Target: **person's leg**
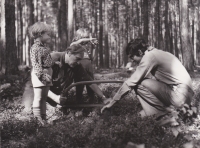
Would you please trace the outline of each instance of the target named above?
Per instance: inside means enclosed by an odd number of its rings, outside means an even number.
[[[147,116],[153,115],[156,114],[163,112],[164,112],[164,107],[165,107],[163,103],[154,95],[146,88],[144,86],[140,85],[138,85],[137,90],[137,97],[142,106],[143,110],[141,113],[142,117]]]
[[[77,86],[76,87],[76,101],[80,103],[84,102],[83,101],[82,95],[83,96],[84,85],[79,85]],[[78,82],[78,81],[77,80],[77,82]]]
[[[87,85],[86,84],[87,93],[89,97],[89,102],[94,103],[94,96],[95,98],[94,91]]]
[[[33,88],[34,90],[34,94],[33,107],[33,111],[34,117],[35,117],[43,124],[44,124],[42,120],[41,113],[42,115],[42,95],[43,91],[42,87],[37,87]]]
[[[86,85],[87,92],[91,102],[95,100],[94,99],[95,93],[100,99],[101,97],[101,101],[105,101],[103,100],[102,100],[104,96],[103,92],[101,90],[98,86],[97,84],[93,84],[89,85]],[[81,63],[83,67],[86,72],[86,75],[90,75],[89,76],[91,79],[91,81],[94,80],[94,73],[92,64],[91,60],[83,60]],[[84,77],[86,77],[85,75]]]
[[[74,74],[74,81],[77,82],[83,81],[87,81],[91,79],[88,74],[88,77],[85,76],[87,75],[85,69],[84,71],[84,67],[80,64],[81,65],[77,65],[73,70]],[[77,86],[76,87],[76,99],[79,103],[83,102],[82,93],[83,95],[84,86],[86,85],[79,85]]]
[[[49,89],[49,88],[50,87],[47,86],[43,87],[42,95],[41,106],[41,116],[43,120],[46,120],[46,104],[47,96]]]
[[[147,116],[163,112],[165,112],[165,108],[170,105],[171,105],[170,98],[171,98],[172,90],[169,86],[161,82],[151,79],[145,79],[137,86],[136,91],[137,96],[143,108],[145,113]]]

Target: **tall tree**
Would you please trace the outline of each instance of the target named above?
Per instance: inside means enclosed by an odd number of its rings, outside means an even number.
[[[170,42],[170,38],[169,25],[169,15],[168,17],[169,11],[169,1],[167,0],[165,0],[165,22],[164,20],[165,28],[165,50],[171,52],[172,53],[169,42]]]
[[[108,5],[109,4],[105,3],[105,25],[104,29],[105,33],[105,67],[108,68],[109,68],[109,48],[108,33]]]
[[[103,61],[103,22],[102,7],[102,2],[103,4],[102,0],[100,1],[99,2],[99,55],[100,61],[99,66],[102,67],[104,66]]]
[[[162,37],[161,33],[160,29],[161,31],[160,22],[160,0],[156,0],[156,11],[155,15],[156,13],[155,19],[156,17],[156,21],[154,22],[156,22],[155,26],[156,40],[156,46],[157,48],[161,48],[160,38]]]
[[[148,42],[149,28],[149,23],[148,8],[149,6],[147,5],[149,5],[147,0],[144,0],[143,3],[143,10],[144,14],[143,17],[144,21],[144,25],[143,30],[144,28],[143,32],[143,36],[146,42]]]
[[[29,18],[28,27],[34,24],[34,16],[35,18],[34,13],[34,0],[27,0],[27,4],[29,8]],[[30,45],[33,44],[33,40],[29,39],[29,43]]]
[[[61,13],[60,11],[61,15],[61,20],[60,29],[61,29],[60,31],[61,35],[60,33],[61,43],[61,51],[62,51],[66,50],[67,44],[67,29],[66,25],[67,27],[67,23],[66,19],[67,21],[67,15],[66,17],[67,12],[66,7],[67,7],[66,2],[66,0],[61,0],[60,7]],[[72,25],[72,29],[74,28]],[[74,32],[73,29],[72,32]],[[73,13],[73,10],[72,11]],[[73,21],[72,22],[73,24]],[[72,38],[71,39],[72,41]]]
[[[183,64],[186,68],[188,70],[193,70],[194,62],[192,47],[192,46],[189,33],[189,21],[188,4],[188,0],[180,0],[179,3],[180,7],[179,5],[180,11],[180,31],[181,43],[181,47],[183,55]]]
[[[1,0],[2,11],[1,18],[1,38],[3,42],[3,55],[5,63],[5,67],[3,66],[4,69],[2,69],[5,73],[6,75],[15,74],[17,74],[16,73],[18,69],[17,55],[17,51],[15,35],[15,1],[13,0]]]
[[[22,58],[23,56],[23,51],[22,53],[23,45],[23,25],[22,12],[23,8],[22,10],[22,5],[21,0],[17,0],[17,12],[18,10],[17,14],[18,16],[17,23],[18,23],[17,27],[18,25],[17,30],[17,37],[18,35],[17,41],[18,55],[19,63],[21,64],[23,60]]]
[[[68,0],[68,26],[67,24],[68,30],[67,29],[68,33],[68,46],[69,46],[73,38],[74,34],[73,35],[74,31],[74,22],[73,24],[74,20],[74,11],[73,13],[74,1],[72,0]]]

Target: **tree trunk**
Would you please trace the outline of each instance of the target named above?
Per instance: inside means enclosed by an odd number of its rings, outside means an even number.
[[[116,7],[118,7],[116,9],[117,13],[116,17],[117,15],[117,27],[118,31],[116,32],[118,32],[117,37],[117,42],[118,46],[117,44],[118,48],[118,53],[117,51],[118,55],[117,53],[118,57],[118,68],[120,68],[121,62],[121,54],[120,50],[121,52],[120,47],[120,32],[121,34],[119,23],[119,5],[117,1],[116,5],[117,3]]]
[[[141,23],[140,19],[141,15],[141,10],[140,1],[142,0],[136,0],[136,8],[137,18],[136,16],[137,20],[137,25],[138,29],[137,36],[141,35]]]
[[[74,35],[74,31],[73,33],[74,29],[74,22],[73,24],[74,20],[74,15],[73,10],[74,4],[73,0],[68,0],[68,47],[70,45]]]
[[[156,0],[156,28],[155,26],[156,30],[155,28],[156,35],[156,39],[157,43],[156,41],[156,47],[160,49],[161,47],[160,41],[161,35],[160,31],[161,33],[160,25],[160,0]]]
[[[34,5],[33,0],[27,0],[27,2],[29,9],[29,22],[28,26],[30,26],[34,24]]]
[[[37,0],[38,4],[37,12],[38,10],[37,14],[38,12],[38,21],[43,21],[42,12],[42,1],[41,0]]]
[[[102,68],[104,66],[103,61],[103,23],[102,8],[102,1],[103,0],[99,1],[99,55],[100,61],[99,66]]]
[[[95,37],[97,37],[98,25],[98,20],[97,9],[96,7],[94,14],[95,12],[95,32],[94,30],[95,34]],[[98,53],[99,55],[99,46],[96,46],[95,55],[95,57],[94,61],[96,62],[94,62],[97,67],[98,67],[99,61],[98,63],[99,58]],[[95,1],[95,6],[97,4],[96,0]]]
[[[18,69],[17,52],[15,34],[15,1],[11,0],[2,0],[1,6],[5,8],[6,9],[2,9],[2,16],[1,14],[2,20],[2,24],[1,28],[3,32],[1,36],[3,40],[4,50],[4,56],[7,58],[4,58],[5,62],[5,73],[6,75],[15,74],[17,73]],[[6,31],[3,31],[4,30]]]
[[[22,53],[23,49],[23,20],[22,15],[23,11],[21,1],[19,0],[19,19],[20,33],[20,38],[18,38],[20,43],[19,47],[19,51],[20,61],[19,61],[21,65],[23,62],[23,51]]]
[[[1,53],[0,51],[0,56],[1,70],[4,74],[5,73],[6,65],[5,59],[6,45],[6,18],[5,14],[6,16],[5,11],[5,0],[1,0],[1,41],[2,47],[0,49]]]
[[[38,20],[38,0],[34,0],[34,14],[35,18],[34,16],[34,21],[37,22]]]
[[[149,24],[148,11],[148,2],[149,1],[145,0],[143,2],[143,8],[144,16],[143,14],[144,25],[143,36],[146,42],[148,43],[149,28]]]
[[[126,11],[126,16],[125,29],[124,28],[126,38],[125,39],[124,45],[123,46],[124,48],[122,49],[125,49],[126,45],[128,44],[129,38],[129,12],[128,1],[127,0],[125,1]],[[125,67],[128,61],[128,57],[125,52],[125,50],[124,50],[124,54],[123,52],[124,58],[124,67]]]
[[[165,28],[165,44],[164,42],[165,47],[165,51],[171,52],[170,45],[169,44],[170,40],[169,33],[169,27],[168,12],[168,8],[169,8],[168,4],[168,0],[165,0],[165,22],[164,20]]]
[[[61,0],[61,8],[60,6],[61,12],[61,29],[60,27],[61,31],[61,37],[60,35],[61,41],[61,45],[60,49],[61,47],[60,51],[65,51],[67,47],[67,26],[66,28],[67,24],[67,18],[66,13],[67,15],[66,4],[66,0]],[[73,26],[72,29],[74,28]],[[72,11],[73,13],[73,10]],[[72,41],[72,38],[71,39]]]
[[[200,65],[200,59],[199,61],[200,57],[200,26],[199,28],[200,24],[200,12],[198,7],[197,16],[197,27],[198,25],[197,30],[197,39],[196,43],[197,55],[197,65]]]
[[[109,68],[109,48],[108,33],[108,8],[106,7],[108,7],[106,3],[105,4],[105,68]]]
[[[188,0],[180,0],[179,2],[180,8],[179,6],[180,10],[180,28],[181,44],[181,48],[183,55],[183,64],[187,70],[193,70],[194,62],[192,47],[191,40],[190,42],[189,29],[189,22],[188,5]]]

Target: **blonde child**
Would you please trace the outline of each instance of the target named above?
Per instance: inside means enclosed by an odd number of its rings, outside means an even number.
[[[46,46],[47,43],[48,45],[51,41],[50,33],[52,32],[50,25],[48,25],[42,22],[37,22],[29,28],[29,32],[31,37],[34,39],[34,43],[31,48],[30,51],[30,55],[32,66],[31,76],[31,80],[33,85],[34,94],[33,107],[33,113],[34,115],[42,125],[45,125],[46,117],[46,100],[47,96],[50,86],[52,86],[52,69],[51,67],[53,63],[51,58],[50,51]]]

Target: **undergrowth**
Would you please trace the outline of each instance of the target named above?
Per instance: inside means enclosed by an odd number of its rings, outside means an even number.
[[[142,108],[138,101],[135,99],[135,95],[131,93],[127,95],[111,109],[107,110],[102,114],[99,113],[101,108],[83,109],[62,109],[50,107],[47,112],[49,119],[48,127],[46,128],[39,127],[33,116],[23,112],[23,108],[20,104],[21,94],[19,93],[11,97],[7,96],[1,99],[0,109],[1,146],[4,148],[8,147],[11,148],[23,147],[34,148],[75,148],[79,147],[92,148],[125,148],[128,142],[132,142],[136,144],[145,144],[145,148],[176,148],[183,147],[187,144],[190,144],[194,147],[199,147],[200,143],[199,129],[200,123],[200,117],[198,117],[193,124],[181,126],[178,134],[176,135],[170,127],[166,126],[162,127],[158,125],[152,117],[141,118],[138,114]],[[99,86],[107,97],[111,97],[117,90],[120,86],[120,84],[100,84]],[[193,84],[195,91],[195,102],[198,106],[200,93],[198,89],[200,85],[200,74],[192,74],[193,80]],[[101,79],[117,79],[124,80],[130,75],[123,72],[118,74],[113,77],[110,74],[107,78],[103,73]],[[18,76],[20,84],[19,92],[23,91],[23,84]],[[12,86],[15,85],[11,81]]]

